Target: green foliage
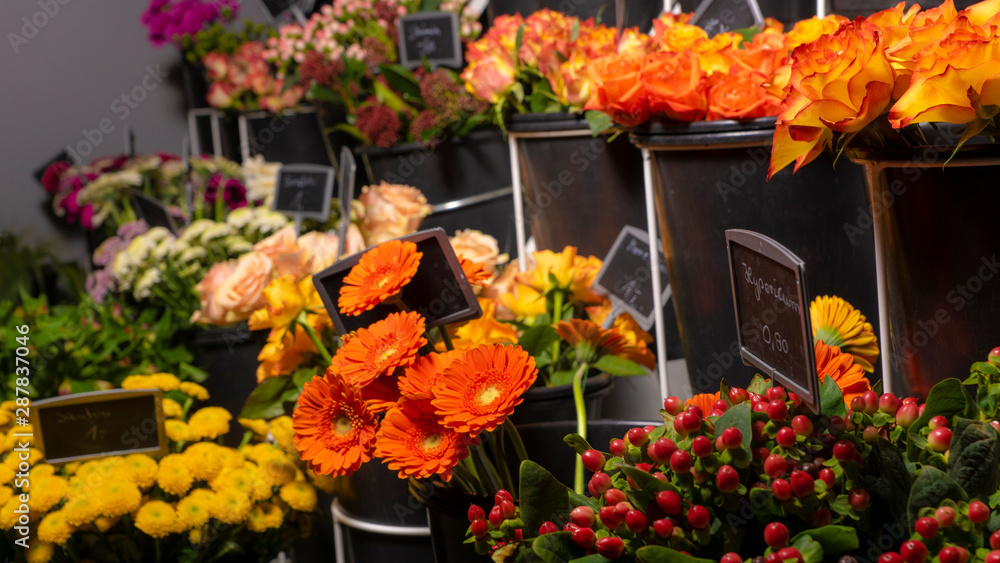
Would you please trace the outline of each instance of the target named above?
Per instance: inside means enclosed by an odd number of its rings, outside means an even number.
[[[238,32],[229,31],[223,24],[217,23],[190,36],[186,36],[182,38],[181,48],[186,60],[192,64],[198,65],[207,54],[215,52],[230,55],[234,55],[241,45],[251,41],[262,41],[277,34],[275,30],[262,23],[256,24],[250,20],[245,20],[243,29]]]

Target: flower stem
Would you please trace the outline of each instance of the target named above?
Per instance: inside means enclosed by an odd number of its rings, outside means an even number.
[[[503,425],[506,431],[506,435],[509,436],[513,445],[515,453],[517,454],[519,463],[529,459],[523,442],[516,427],[514,425],[509,418],[505,418]]]
[[[450,351],[454,350],[453,344],[445,326],[443,325],[439,325],[438,330],[447,350]]]
[[[561,291],[557,290],[554,295],[554,307],[551,320],[553,325],[555,325],[562,320],[563,295]],[[558,369],[559,354],[561,342],[561,339],[557,339],[552,345],[552,366],[553,371]]]
[[[314,344],[325,363],[328,367],[332,362],[332,357],[328,350],[314,330],[307,322],[305,316],[305,312],[301,312],[296,320],[300,324]]]
[[[574,376],[572,386],[577,419],[577,432],[582,438],[587,439],[587,424],[586,409],[584,401],[582,383],[588,369],[588,363],[582,363],[579,367]],[[578,454],[576,457],[576,461],[574,481],[574,489],[577,494],[583,494],[584,490],[584,469],[582,461],[582,457]]]

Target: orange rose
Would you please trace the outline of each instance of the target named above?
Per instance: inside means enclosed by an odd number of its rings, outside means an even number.
[[[594,82],[594,92],[585,109],[595,109],[609,114],[616,122],[626,126],[634,126],[649,119],[649,109],[645,99],[641,79],[642,66],[645,56],[623,56],[613,55],[598,59],[592,62],[588,70]]]
[[[895,81],[894,71],[884,51],[880,32],[876,26],[860,19],[842,27],[833,35],[825,35],[812,43],[799,47],[793,52],[789,95],[785,100],[785,109],[778,118],[778,127],[785,128],[780,137],[776,132],[769,177],[794,160],[800,168],[819,154],[820,144],[828,138],[823,131],[827,129],[844,133],[858,132],[880,115],[890,103]],[[785,144],[790,140],[797,144]]]
[[[708,34],[700,27],[687,24],[677,23],[672,25],[656,27],[656,33],[655,38],[662,49],[673,52],[680,52],[692,47],[695,44],[709,39]],[[655,26],[659,19],[653,22]]]
[[[362,231],[368,244],[373,245],[414,232],[418,229],[422,219],[431,213],[432,209],[419,189],[408,186],[389,184],[383,181],[381,185],[365,187],[359,200],[364,206],[362,217]]]
[[[228,324],[226,320],[226,309],[219,304],[216,298],[216,293],[219,286],[233,274],[235,261],[215,263],[195,287],[199,295],[201,309],[193,314],[190,320],[191,324],[198,324],[221,325]]]
[[[797,22],[793,28],[787,35],[788,49],[793,50],[801,45],[811,43],[824,35],[830,35],[834,33],[845,23],[851,21],[844,17],[836,15],[831,15],[824,18],[815,17]]]
[[[1000,25],[1000,0],[984,0],[963,10],[961,14],[967,17],[973,25],[988,27],[992,25]]]
[[[466,89],[475,96],[492,104],[497,103],[502,96],[506,94],[515,83],[515,68],[509,55],[498,53],[487,57],[470,62],[461,75],[466,84]]]
[[[551,72],[559,66],[562,60],[568,58],[573,39],[573,28],[578,24],[581,28],[584,24],[576,19],[554,11],[543,9],[532,14],[525,19],[520,50],[518,54],[520,61],[529,66],[537,66],[540,72],[544,74]]]
[[[748,70],[768,76],[788,61],[790,52],[787,46],[785,35],[777,33],[760,33],[755,35],[752,41],[744,45],[744,48],[732,51],[732,55],[736,62]]]
[[[706,74],[711,74],[717,72],[727,72],[738,56],[738,47],[744,41],[740,34],[730,32],[719,34],[710,39],[703,39],[698,41],[690,47],[698,56],[702,71]]]
[[[234,271],[217,288],[215,294],[216,304],[226,310],[226,322],[229,323],[247,319],[254,310],[264,306],[262,295],[263,290],[271,280],[273,267],[273,262],[268,256],[260,252],[252,251],[238,258]]]
[[[890,45],[886,43],[886,51],[890,60],[894,66],[902,84],[912,71],[918,54],[925,48],[945,36],[952,23],[957,19],[958,15],[952,0],[947,0],[936,8],[916,13],[910,22],[907,36]],[[903,18],[900,25],[905,25],[907,14]],[[900,96],[903,91],[899,90],[895,93]],[[885,18],[878,18],[878,21],[885,22]],[[892,32],[893,37],[899,32]]]
[[[707,109],[707,101],[705,95],[704,77],[696,54],[689,50],[681,53],[675,53],[664,51],[648,55],[644,60],[641,75],[642,85],[645,91],[650,111],[654,114],[660,114],[672,120],[681,121],[693,121],[703,118]]]
[[[643,56],[653,51],[655,39],[633,27],[623,30],[622,38],[618,41],[616,53],[625,56]]]
[[[563,62],[557,70],[548,77],[553,91],[561,103],[572,106],[583,106],[589,101],[593,88],[593,80],[587,70],[592,60],[581,53],[575,53],[570,59]]]
[[[707,120],[727,119],[751,119],[778,114],[781,110],[780,101],[766,92],[761,85],[766,79],[765,75],[734,64],[729,73],[717,73],[708,77],[708,113]]]

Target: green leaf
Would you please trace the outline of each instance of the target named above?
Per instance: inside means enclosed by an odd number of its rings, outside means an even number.
[[[968,397],[961,382],[955,378],[950,378],[937,383],[931,390],[926,401],[924,411],[908,430],[912,435],[928,425],[931,418],[939,415],[951,419],[955,416],[964,414],[968,409]]]
[[[821,412],[827,416],[846,416],[847,411],[842,392],[832,377],[826,377],[821,384],[820,394],[821,408]]]
[[[650,372],[643,366],[633,361],[617,356],[606,354],[592,365],[596,370],[613,375],[620,376],[629,376],[648,375]]]
[[[306,98],[321,102],[329,103],[338,106],[344,106],[344,101],[340,94],[329,88],[315,84],[309,88]]]
[[[317,376],[316,369],[304,368],[294,372],[292,376],[294,384],[297,388],[302,389],[307,382],[311,381],[313,376]]]
[[[549,382],[551,386],[571,385],[575,374],[573,371],[565,370],[560,370],[550,374]]]
[[[770,383],[765,378],[759,374],[755,374],[751,382],[747,388],[748,393],[765,394],[767,389],[771,387]]]
[[[571,563],[605,563],[611,561],[611,560],[599,554],[590,555],[572,560]]]
[[[907,468],[901,452],[896,446],[884,439],[879,439],[877,446],[880,456],[879,460],[880,468],[888,488],[888,507],[898,521],[905,523],[907,517],[905,508],[913,481],[913,477]]]
[[[815,541],[808,535],[800,536],[791,546],[797,548],[802,556],[805,563],[822,563],[824,554],[823,548],[819,543]]]
[[[553,343],[558,342],[560,338],[551,325],[546,324],[533,327],[525,331],[519,338],[518,343],[529,355],[534,356],[551,347]]]
[[[593,449],[586,439],[575,433],[567,434],[563,439],[564,442],[571,447],[579,454],[591,449]]]
[[[721,415],[715,423],[715,435],[720,435],[726,428],[735,427],[741,432],[743,441],[743,448],[750,452],[752,438],[751,415],[751,406],[749,400],[730,408]]]
[[[967,501],[968,497],[963,488],[944,472],[934,466],[924,466],[918,474],[911,491],[908,503],[909,519],[911,527],[918,517],[918,511],[923,508],[938,508],[943,500],[948,499],[956,501]]]
[[[545,563],[568,563],[583,554],[583,550],[578,547],[573,543],[569,532],[556,532],[540,536],[532,542],[532,549],[539,558]]]
[[[741,49],[744,42],[751,42],[755,36],[761,32],[761,30],[755,26],[734,30],[733,31],[734,33],[738,33],[742,36],[742,40],[740,44]]]
[[[669,490],[677,492],[676,488],[667,482],[661,481],[648,472],[631,466],[623,466],[620,468],[625,475],[633,480],[640,489],[652,495],[661,491]]]
[[[569,500],[570,489],[565,486],[543,467],[529,460],[524,460],[519,469],[521,517],[527,530],[537,530],[544,521],[555,521],[561,517],[568,521],[570,512],[573,507]]]
[[[971,420],[959,417],[955,421],[949,457],[949,475],[972,498],[987,498],[1000,488],[1000,437],[992,426],[984,422]]]
[[[856,529],[847,526],[829,525],[822,527],[804,531],[793,537],[791,541],[794,545],[800,538],[808,536],[821,545],[824,552],[830,555],[852,550],[857,549],[860,545]]]
[[[699,558],[684,554],[678,551],[668,548],[660,546],[647,546],[639,549],[636,553],[636,560],[641,563],[716,563],[715,560]]]
[[[590,129],[594,137],[598,136],[614,127],[615,123],[613,119],[609,114],[596,110],[587,110],[584,115]]]
[[[386,64],[379,67],[382,75],[388,82],[391,88],[405,97],[421,98],[420,84],[412,72],[401,65],[395,64]]]
[[[258,419],[267,419],[276,417],[284,414],[283,396],[291,389],[297,390],[290,376],[280,376],[267,379],[256,387],[247,399],[239,416],[243,418]]]
[[[997,367],[992,364],[988,362],[977,362],[972,365],[972,371],[981,373],[989,377],[1000,377],[1000,371]]]

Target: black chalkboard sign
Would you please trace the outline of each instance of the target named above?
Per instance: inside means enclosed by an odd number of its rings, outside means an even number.
[[[39,445],[48,463],[56,464],[85,459],[140,453],[159,455],[168,453],[162,404],[162,392],[158,390],[110,390],[84,393],[37,401],[32,406],[32,423]]]
[[[297,4],[297,0],[260,0],[271,17],[276,19],[283,14],[293,6]]]
[[[456,255],[443,229],[437,228],[405,236],[398,239],[415,243],[419,252],[423,253],[415,277],[401,290],[401,299],[410,309],[419,313],[426,319],[426,327],[431,327],[478,318],[482,312],[474,292],[466,278]],[[374,323],[399,310],[398,306],[383,304],[356,316],[341,315],[337,304],[344,279],[360,260],[364,252],[360,252],[338,262],[314,276],[314,283],[339,334],[346,334]]]
[[[164,204],[159,200],[148,196],[137,190],[133,190],[131,194],[131,199],[134,210],[139,218],[145,221],[150,228],[157,227],[163,227],[167,229],[172,233],[176,234],[177,229],[173,219]]]
[[[703,28],[710,37],[723,33],[756,26],[760,29],[764,29],[764,18],[756,0],[703,0],[695,12],[690,23]]]
[[[448,12],[420,12],[400,17],[397,24],[399,37],[399,62],[408,69],[420,66],[425,58],[431,65],[459,68],[463,65],[463,59],[457,14]]]
[[[803,261],[779,243],[761,234],[743,230],[727,230],[726,234],[740,348],[744,362],[761,369],[766,376],[797,393],[803,401],[815,409],[819,403],[819,381],[815,362]]]
[[[325,221],[329,218],[331,200],[334,187],[334,168],[326,166],[305,164],[291,164],[282,166],[278,173],[274,201],[274,209],[288,215],[315,219],[319,221]]]
[[[592,285],[611,299],[614,309],[629,312],[644,330],[648,330],[654,325],[655,313],[650,266],[650,249],[648,233],[635,227],[626,225],[621,231],[604,260],[602,268]],[[665,283],[668,278],[666,264],[661,250],[659,263],[661,280]],[[663,304],[668,300],[672,289],[667,284],[662,294]]]

